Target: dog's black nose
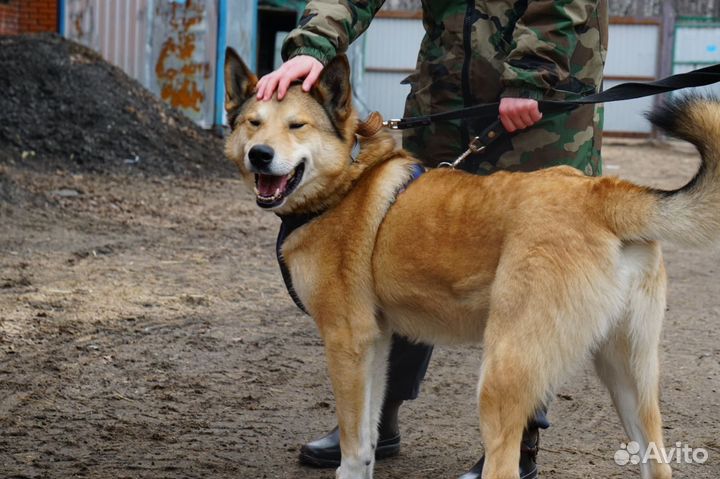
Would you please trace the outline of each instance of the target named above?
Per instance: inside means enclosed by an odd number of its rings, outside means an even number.
[[[250,159],[251,164],[257,168],[261,168],[266,167],[271,163],[274,157],[274,152],[273,148],[267,145],[262,144],[258,145],[254,145],[248,153],[249,161]]]

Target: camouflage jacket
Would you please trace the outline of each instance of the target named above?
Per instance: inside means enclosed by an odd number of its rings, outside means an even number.
[[[607,43],[607,0],[423,0],[423,22],[426,33],[420,47],[415,73],[405,80],[412,86],[406,104],[405,116],[423,115],[456,109],[483,102],[493,102],[502,97],[521,97],[537,99],[555,99],[574,98],[600,90]],[[531,170],[558,164],[570,164],[591,175],[600,174],[602,107],[589,105],[570,112],[546,117],[532,127],[515,134],[505,136],[469,162],[474,172],[487,173],[497,170]],[[310,55],[324,63],[346,50],[349,44],[365,31],[383,2],[379,0],[310,0],[297,28],[289,34],[283,46],[284,59],[299,55]],[[485,126],[468,121],[441,122],[405,132],[403,145],[431,166],[453,159],[466,148],[470,137]]]

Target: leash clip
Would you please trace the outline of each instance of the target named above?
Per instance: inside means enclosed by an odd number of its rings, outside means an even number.
[[[477,136],[470,141],[468,145],[468,149],[464,152],[456,159],[452,162],[443,162],[438,165],[438,168],[447,168],[454,169],[461,163],[469,156],[474,153],[479,153],[486,149],[486,145],[481,142],[481,137]]]
[[[386,120],[382,122],[382,126],[393,130],[398,130],[400,125],[402,121],[401,119],[389,119],[391,120]]]

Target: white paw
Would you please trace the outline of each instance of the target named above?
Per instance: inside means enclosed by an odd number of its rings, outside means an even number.
[[[364,460],[358,459],[350,460],[342,459],[341,466],[336,471],[336,479],[373,479],[374,460],[373,456],[369,456],[369,458]]]

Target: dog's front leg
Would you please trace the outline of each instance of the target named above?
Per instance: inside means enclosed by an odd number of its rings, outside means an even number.
[[[324,331],[324,336],[328,368],[334,392],[340,436],[340,443],[342,454],[341,465],[336,474],[337,479],[372,479],[374,463],[374,455],[377,439],[377,427],[384,394],[387,360],[390,347],[390,336],[375,330],[372,335],[363,334],[343,328]]]

